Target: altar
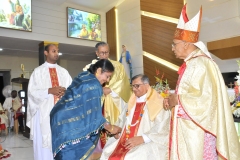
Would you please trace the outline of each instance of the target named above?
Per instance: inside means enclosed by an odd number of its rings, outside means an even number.
[[[235,126],[238,134],[239,140],[240,142],[240,117],[238,118],[234,118]],[[228,93],[230,102],[233,102],[235,98],[235,94],[234,89],[229,88],[227,89]]]

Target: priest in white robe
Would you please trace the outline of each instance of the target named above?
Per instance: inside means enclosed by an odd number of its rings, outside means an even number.
[[[6,112],[3,108],[0,102],[0,132],[2,132],[2,130],[5,130],[6,136],[8,132],[7,128],[8,126],[8,118],[6,114]]]
[[[6,98],[3,105],[3,108],[7,110],[8,121],[8,125],[9,127],[13,127],[14,125],[14,117],[13,119],[14,114],[13,107],[16,108],[12,105],[14,104],[17,108],[21,107],[21,101],[17,95],[17,91],[16,90],[12,90],[11,95],[11,97]]]
[[[107,160],[105,159],[114,160],[122,159],[127,160],[138,160],[142,159],[145,160],[149,159],[158,160],[162,160],[167,159],[168,150],[170,119],[170,112],[163,109],[163,99],[155,90],[150,87],[148,77],[142,74],[132,77],[132,85],[133,93],[128,103],[128,107],[127,112],[121,114],[118,121],[119,126],[123,128],[120,138],[116,139],[113,137],[108,140],[104,148],[102,153],[101,160]]]
[[[28,90],[28,96],[27,119],[27,125],[30,129],[30,137],[33,141],[34,155],[34,160],[53,160],[52,147],[51,135],[50,122],[50,112],[55,104],[64,93],[66,89],[71,83],[72,79],[67,70],[60,66],[56,63],[59,57],[58,52],[59,51],[57,46],[53,44],[50,44],[45,47],[44,53],[46,57],[46,62],[40,66],[34,69],[34,71],[31,76],[29,81]]]

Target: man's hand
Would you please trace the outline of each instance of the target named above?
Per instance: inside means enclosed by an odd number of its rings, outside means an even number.
[[[170,108],[171,108],[177,105],[178,103],[178,99],[177,94],[170,94],[168,98],[169,99],[168,102]]]
[[[60,98],[61,97],[63,96],[66,90],[66,88],[64,87],[59,86],[57,87],[49,88],[48,90],[48,94],[52,94]]]
[[[144,143],[144,140],[142,136],[136,136],[134,137],[133,137],[127,140],[126,141],[124,145],[125,148],[130,150],[130,149],[134,148],[134,147]]]
[[[114,135],[114,137],[117,138],[118,136],[115,137],[115,134],[116,135],[120,133],[121,133],[122,130],[123,129],[117,126],[109,124],[111,123],[106,122],[104,125],[104,128],[113,135]]]
[[[170,108],[169,103],[169,99],[168,98],[164,98],[163,105],[163,106],[165,110],[169,110]]]
[[[116,134],[114,136],[115,139],[119,139],[120,137],[120,133]]]
[[[14,112],[14,110],[11,106],[10,111],[13,112]]]
[[[123,129],[117,126],[113,125],[112,126],[111,130],[108,130],[112,133],[111,134],[115,135],[121,133],[122,130]]]
[[[111,93],[112,92],[110,88],[108,87],[103,87],[103,91],[104,95],[107,95]]]

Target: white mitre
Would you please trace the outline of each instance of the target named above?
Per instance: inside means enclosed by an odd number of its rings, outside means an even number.
[[[186,11],[186,4],[185,4],[182,10],[179,20],[176,30],[174,34],[174,39],[177,39],[185,41],[192,43],[203,51],[207,56],[211,58],[211,55],[207,48],[202,41],[198,41],[200,29],[201,20],[202,16],[202,6],[200,9],[198,13],[190,20],[188,18]]]

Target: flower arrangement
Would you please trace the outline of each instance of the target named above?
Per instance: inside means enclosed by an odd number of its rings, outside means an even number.
[[[168,83],[167,82],[167,78],[165,81],[163,80],[164,76],[164,74],[163,72],[161,77],[160,75],[160,73],[159,69],[156,69],[156,76],[154,76],[156,80],[156,84],[152,86],[151,87],[157,91],[163,98],[167,98],[169,95],[170,88]],[[158,77],[159,75],[160,77]]]
[[[240,118],[240,60],[237,60],[237,61],[239,68],[238,73],[239,75],[234,78],[238,80],[235,81],[234,93],[235,91],[235,98],[234,102],[232,106],[233,115],[238,118]]]
[[[96,59],[92,60],[92,62],[84,67],[83,70],[83,71],[87,71],[90,67],[91,65],[95,64],[98,60],[99,59]]]

